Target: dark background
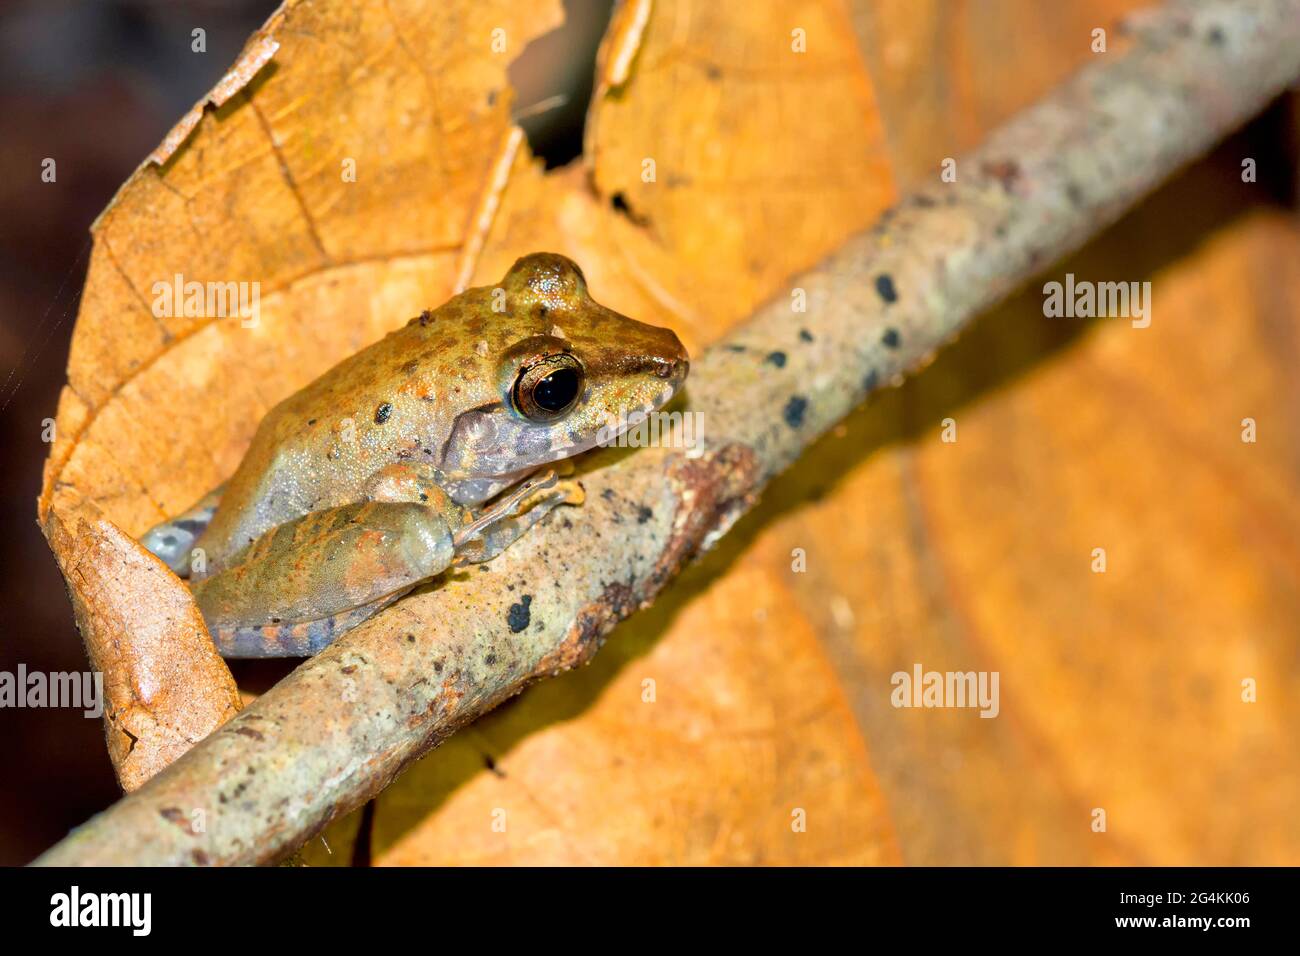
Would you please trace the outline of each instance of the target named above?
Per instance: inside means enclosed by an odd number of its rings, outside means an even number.
[[[0,671],[83,671],[87,663],[61,576],[36,524],[35,503],[48,446],[42,440],[43,420],[54,418],[90,248],[89,226],[125,180],[182,115],[225,73],[249,37],[279,4],[265,0],[0,0],[0,465]],[[24,864],[120,795],[104,745],[102,723],[71,709],[5,710],[0,710],[0,865]],[[578,155],[597,45],[609,16],[609,0],[565,0],[566,25],[527,47],[509,70],[519,111],[561,93],[567,104],[521,119],[535,150],[556,166]],[[276,673],[242,666],[236,672],[242,687],[268,680]],[[41,182],[41,163],[47,156],[57,161],[57,183]],[[191,30],[206,30],[206,53],[191,52]]]

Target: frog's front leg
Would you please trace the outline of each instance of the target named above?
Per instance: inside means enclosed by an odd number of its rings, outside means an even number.
[[[421,502],[364,501],[314,512],[275,527],[249,545],[226,568],[190,586],[220,653],[227,657],[310,656],[420,583],[441,573],[452,560],[454,546],[448,512]]]
[[[585,494],[581,485],[573,480],[559,480],[552,471],[544,475],[531,481],[457,531],[455,537],[456,545],[453,565],[457,566],[488,561],[497,556],[560,504],[582,505]]]

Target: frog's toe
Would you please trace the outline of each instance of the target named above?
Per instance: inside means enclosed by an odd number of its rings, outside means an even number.
[[[173,572],[182,577],[188,576],[190,570],[191,552],[198,535],[195,531],[184,526],[182,522],[169,522],[156,526],[141,537],[140,542],[143,546],[166,564]]]

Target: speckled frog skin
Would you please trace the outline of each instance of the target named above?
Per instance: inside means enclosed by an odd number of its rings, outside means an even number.
[[[576,264],[560,255],[539,253],[518,260],[499,286],[470,289],[337,365],[271,410],[260,424],[247,453],[228,483],[183,515],[150,531],[142,542],[180,574],[189,574],[192,590],[220,651],[227,656],[290,656],[314,653],[349,628],[451,565],[490,560],[558,504],[581,502],[581,489],[549,468],[593,447],[631,413],[656,410],[670,400],[687,376],[688,355],[672,331],[637,322],[595,303]]]

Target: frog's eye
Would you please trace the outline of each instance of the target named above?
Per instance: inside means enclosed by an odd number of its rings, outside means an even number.
[[[555,420],[570,410],[577,400],[583,386],[583,368],[576,358],[565,352],[543,358],[525,367],[520,373],[512,390],[512,398],[515,408],[525,417],[534,422],[546,422]]]

